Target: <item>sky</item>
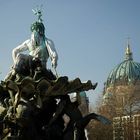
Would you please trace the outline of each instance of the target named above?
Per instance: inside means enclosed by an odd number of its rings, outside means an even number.
[[[42,5],[43,17],[43,22],[46,29],[45,33],[47,38],[53,39],[57,51],[59,56],[57,71],[60,76],[68,76],[70,81],[78,77],[83,81],[91,80],[93,83],[98,82],[98,86],[94,91],[90,90],[91,91],[86,92],[89,99],[91,105],[95,105],[99,97],[102,93],[104,85],[111,70],[118,64],[124,60],[125,54],[125,50],[127,43],[128,38],[130,38],[130,43],[131,49],[133,53],[133,58],[135,62],[140,62],[140,0],[0,0],[0,73],[0,80],[3,80],[7,73],[9,72],[13,62],[11,53],[13,48],[14,48],[30,37],[31,34],[30,29],[31,24],[36,21],[36,18],[32,11],[34,9],[38,6]],[[47,65],[51,70],[50,60]]]

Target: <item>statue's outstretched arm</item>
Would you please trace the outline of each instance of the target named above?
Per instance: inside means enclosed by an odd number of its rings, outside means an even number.
[[[16,58],[18,54],[27,50],[28,50],[28,45],[27,45],[29,41],[30,40],[27,40],[20,45],[13,49],[12,53],[12,57],[15,64],[16,62]]]
[[[55,48],[55,46],[52,40],[51,40],[47,38],[46,39],[46,45],[49,55],[49,56],[51,60],[52,65],[55,69],[57,66],[58,56],[57,52]]]

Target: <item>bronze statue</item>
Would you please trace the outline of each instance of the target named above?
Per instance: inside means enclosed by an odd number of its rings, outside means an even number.
[[[68,93],[69,94],[76,92],[78,94],[82,91],[95,90],[97,83],[93,84],[90,80],[83,82],[78,78],[71,80],[66,76],[62,76],[58,77],[57,72],[55,74],[50,70],[46,67],[46,63],[49,57],[51,60],[52,66],[56,72],[58,56],[53,42],[49,39],[45,37],[45,28],[43,23],[41,10],[35,10],[34,12],[38,17],[38,21],[32,24],[31,29],[32,32],[31,39],[27,40],[23,43],[14,49],[12,53],[14,62],[12,69],[5,79],[0,84],[0,139],[3,140],[9,139],[16,140],[67,140],[85,140],[85,134],[84,129],[91,119],[94,119],[106,124],[110,124],[110,121],[106,118],[94,113],[88,114],[84,118],[78,108],[79,104],[76,100],[73,104],[70,100]],[[20,53],[29,49],[29,55]],[[59,100],[59,103],[56,102]]]

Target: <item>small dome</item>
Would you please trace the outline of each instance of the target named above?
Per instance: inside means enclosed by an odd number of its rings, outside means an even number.
[[[110,86],[110,85],[122,82],[125,83],[134,83],[138,80],[140,80],[140,63],[134,62],[132,56],[132,52],[131,52],[129,44],[128,45],[126,49],[125,56],[125,60],[121,63],[116,66],[110,73],[107,79],[106,86]]]

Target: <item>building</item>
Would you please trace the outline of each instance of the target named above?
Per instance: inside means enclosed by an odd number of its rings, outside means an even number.
[[[113,118],[113,134],[114,140],[135,140],[140,139],[140,63],[136,62],[133,59],[133,55],[130,46],[129,42],[128,42],[125,53],[125,59],[114,68],[112,70],[109,75],[105,84],[103,95],[103,107],[102,109],[106,110],[109,115]],[[131,131],[127,131],[130,130],[125,128],[127,128],[131,128]],[[129,133],[132,135],[125,135]],[[139,124],[139,126],[136,125]]]
[[[113,140],[140,140],[140,114],[136,114],[138,115],[127,116],[117,117],[113,118],[113,129],[114,127],[113,132]]]

